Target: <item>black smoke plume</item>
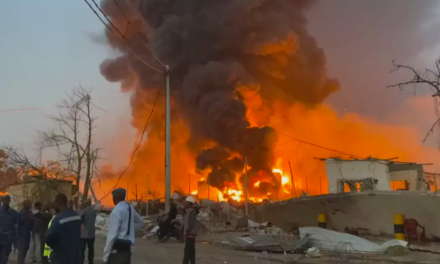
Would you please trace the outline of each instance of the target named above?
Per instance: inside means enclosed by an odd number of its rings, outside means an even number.
[[[300,101],[310,106],[320,103],[339,88],[337,81],[327,78],[325,55],[307,29],[307,22],[304,13],[315,1],[306,0],[121,0],[103,0],[101,4],[102,9],[127,37],[136,53],[157,68],[164,69],[146,48],[146,44],[162,62],[170,65],[172,78],[173,118],[184,118],[192,132],[188,145],[198,153],[197,166],[199,170],[210,169],[209,184],[222,188],[227,183],[235,182],[235,173],[243,171],[243,157],[247,156],[251,176],[256,177],[261,170],[270,175],[274,162],[274,150],[277,139],[276,131],[268,126],[251,127],[246,117],[247,108],[243,100],[243,88],[255,89],[262,97],[268,107],[273,100]],[[132,97],[133,117],[137,118],[136,110],[145,101],[152,100],[149,92],[163,86],[163,75],[146,66],[127,50],[127,43],[107,30],[106,35],[110,45],[123,53],[118,58],[104,61],[101,65],[101,72],[110,82],[120,82],[125,90],[136,84],[140,87],[135,89]],[[209,149],[199,149],[200,143],[207,140],[215,142],[216,146]]]

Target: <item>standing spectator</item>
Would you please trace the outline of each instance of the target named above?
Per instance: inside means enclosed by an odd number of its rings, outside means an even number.
[[[43,219],[42,204],[38,202],[37,201],[34,205],[33,216],[34,214],[34,219],[30,248],[30,257],[33,263],[37,262],[40,263],[42,262],[42,255],[43,251],[42,246],[42,240],[44,239],[44,235],[43,230],[45,229],[43,226]]]
[[[43,217],[43,225],[45,229],[44,233],[46,233],[51,224],[52,221],[59,212],[55,205],[51,204],[50,206],[47,206],[44,212]],[[43,256],[43,264],[49,264],[49,260],[51,252],[51,248],[45,244],[45,236],[43,239],[44,243]]]
[[[197,220],[197,215],[198,213],[195,207],[195,199],[191,196],[186,197],[185,206],[187,211],[184,217],[184,228],[185,244],[184,253],[183,264],[195,264],[196,257],[195,242],[199,227]]]
[[[77,264],[81,262],[81,241],[80,237],[81,229],[81,217],[74,211],[68,207],[68,200],[66,195],[62,194],[58,194],[55,199],[55,204],[56,208],[59,212],[53,219],[47,232],[45,237],[47,246],[51,248],[50,261],[51,264]]]
[[[8,264],[9,256],[12,250],[12,247],[16,248],[16,239],[18,220],[18,213],[10,207],[11,199],[9,195],[2,196],[2,206],[0,209],[0,264]]]
[[[30,246],[31,236],[33,228],[33,224],[34,218],[31,210],[32,204],[30,200],[25,200],[22,205],[23,205],[23,209],[18,213],[18,232],[17,247],[18,251],[17,262],[19,264],[24,264],[25,262],[26,256]]]
[[[74,204],[73,200],[69,200],[68,207],[69,209],[74,210],[75,210],[74,205]]]
[[[91,204],[91,200],[87,199],[84,203],[85,208],[81,213],[82,230],[81,231],[81,243],[82,263],[84,263],[86,246],[88,250],[88,264],[94,264],[94,254],[95,232],[95,223],[97,214]]]
[[[112,191],[113,200],[115,207],[111,213],[109,221],[108,232],[106,244],[104,249],[103,262],[109,264],[131,264],[131,253],[135,244],[135,232],[141,229],[143,225],[143,220],[130,204],[125,201],[126,195],[126,190],[122,188],[119,188]]]

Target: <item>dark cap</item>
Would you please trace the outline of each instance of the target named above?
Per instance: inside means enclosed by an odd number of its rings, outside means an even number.
[[[114,190],[113,189],[112,194],[114,196],[125,196],[126,194],[126,190],[123,188],[118,188]]]

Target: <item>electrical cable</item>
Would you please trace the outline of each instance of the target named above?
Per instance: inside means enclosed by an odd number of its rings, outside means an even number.
[[[149,121],[154,112],[157,102],[163,88],[161,88],[158,92],[155,99],[153,106],[144,126],[141,136],[141,137],[136,147],[133,152],[128,165],[127,166],[122,172],[119,176],[117,181],[115,185],[111,188],[109,192],[99,200],[99,202],[101,201],[110,195],[113,190],[117,187],[122,177],[128,170],[131,166],[133,162],[135,155],[140,147],[141,143],[142,145],[144,135],[146,131]]]
[[[165,71],[163,71],[151,65],[143,59],[135,52],[133,50],[131,47],[131,43],[130,42],[125,36],[111,21],[105,14],[103,11],[96,2],[95,0],[91,0],[104,17],[117,32],[127,43],[129,45],[125,47],[134,55],[134,56],[148,67],[156,71],[161,73],[165,73]],[[108,29],[114,34],[116,34],[111,28],[101,17],[91,5],[87,0],[84,0],[87,4],[89,7],[95,14],[106,27]]]
[[[166,67],[166,66],[155,54],[143,40],[139,34],[139,32],[135,31],[136,35],[140,41],[147,49],[160,64],[164,67]],[[127,33],[129,25],[131,25],[131,21],[128,18],[123,11],[121,7],[117,2],[117,0],[113,0],[114,3],[117,7],[121,13],[124,17],[127,22],[127,26],[126,31]]]

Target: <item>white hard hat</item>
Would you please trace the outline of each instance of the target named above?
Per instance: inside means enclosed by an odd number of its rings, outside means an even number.
[[[195,198],[192,196],[187,196],[186,201],[191,203],[195,204]]]

